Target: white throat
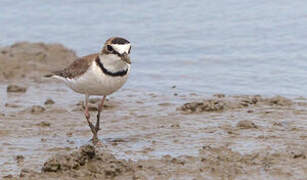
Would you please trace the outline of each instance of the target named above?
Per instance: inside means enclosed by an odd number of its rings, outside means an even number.
[[[121,58],[116,55],[112,54],[100,54],[99,57],[101,62],[106,69],[112,72],[116,72],[124,70],[125,70],[130,66],[127,63],[122,60],[121,59]]]

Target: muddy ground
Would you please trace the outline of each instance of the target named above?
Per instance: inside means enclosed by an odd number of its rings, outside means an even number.
[[[192,93],[178,93],[176,87],[167,87],[172,89],[172,94],[139,91],[127,86],[109,97],[102,114],[102,130],[98,133],[102,143],[94,148],[89,141],[91,134],[82,112],[82,104],[83,96],[75,93],[58,81],[42,78],[44,74],[68,64],[76,57],[76,53],[58,44],[30,43],[24,42],[7,47],[0,48],[0,93],[1,97],[0,106],[0,174],[3,179],[68,179],[307,179],[307,99],[303,97],[287,98],[278,96],[270,97],[265,97],[258,95],[245,95],[231,96],[220,94],[209,96]],[[99,99],[94,96],[91,100],[92,119],[95,120],[96,109]]]

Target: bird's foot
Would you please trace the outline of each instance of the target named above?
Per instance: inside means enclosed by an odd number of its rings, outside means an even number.
[[[94,134],[91,140],[94,145],[95,145],[99,144],[97,143],[101,141],[99,140],[97,134]]]

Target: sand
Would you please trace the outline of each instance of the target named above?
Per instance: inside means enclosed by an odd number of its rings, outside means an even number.
[[[231,96],[218,93],[209,97],[191,92],[182,95],[176,91],[176,86],[170,87],[174,93],[170,94],[140,91],[126,87],[108,98],[102,114],[101,130],[98,135],[102,143],[95,147],[89,142],[91,134],[82,112],[83,106],[83,96],[73,92],[59,81],[44,79],[43,75],[70,63],[76,56],[73,51],[58,44],[33,43],[23,42],[7,47],[0,48],[0,94],[2,98],[0,104],[0,174],[3,179],[161,179],[307,179],[307,99],[303,97],[287,98],[279,96],[269,97],[258,95],[243,95]],[[99,100],[94,96],[89,103],[93,121],[94,121]]]

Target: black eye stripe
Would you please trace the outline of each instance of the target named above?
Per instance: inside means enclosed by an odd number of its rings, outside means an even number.
[[[113,47],[111,45],[107,45],[107,50],[109,51],[113,51]]]
[[[123,56],[121,54],[114,49],[112,45],[107,45],[106,48],[108,54],[115,54],[119,56]],[[131,51],[131,47],[130,45],[128,52],[129,55]]]

